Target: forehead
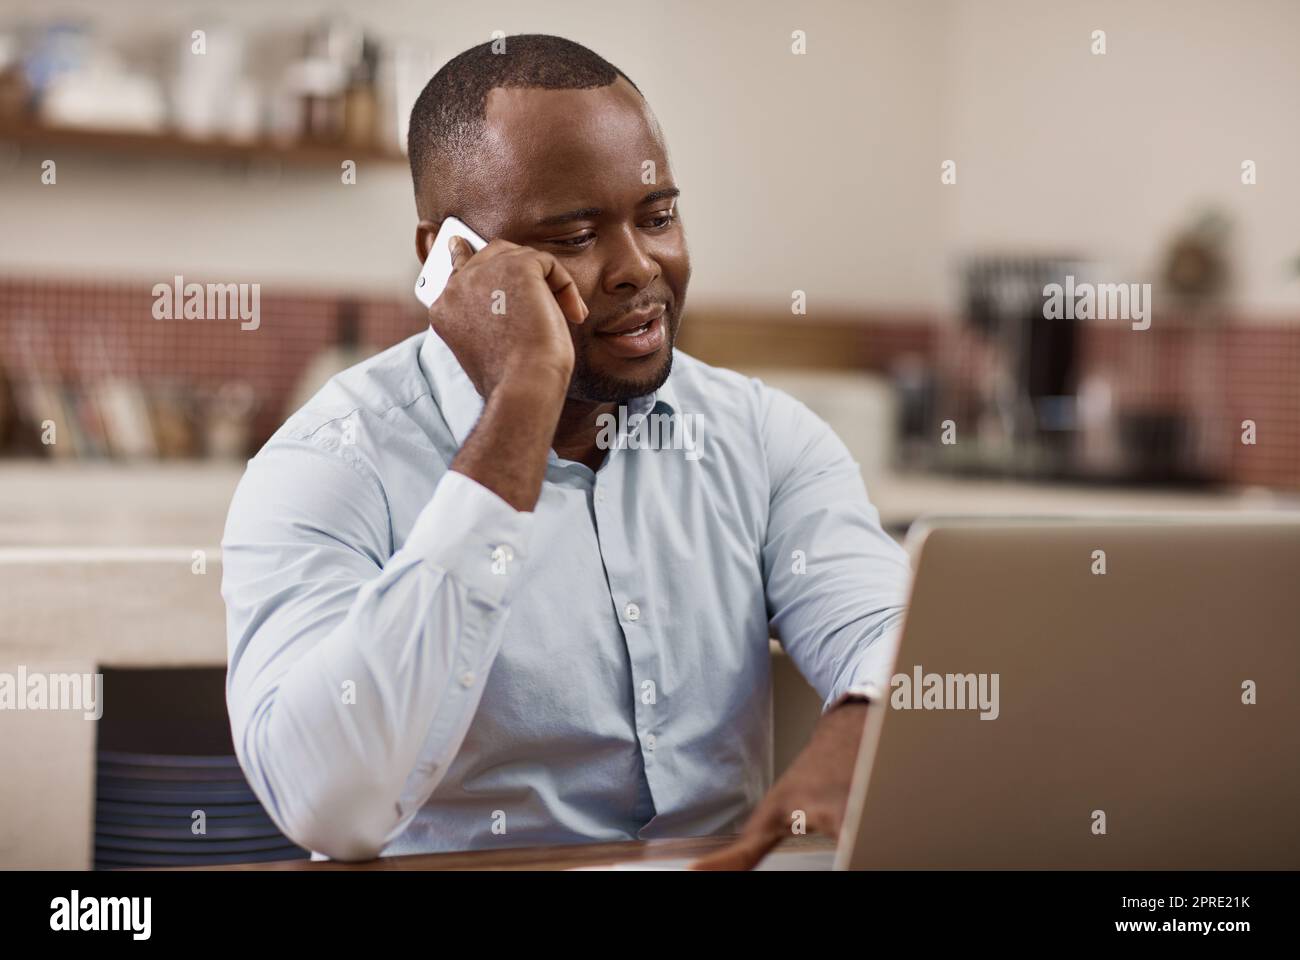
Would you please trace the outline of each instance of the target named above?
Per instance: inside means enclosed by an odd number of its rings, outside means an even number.
[[[646,190],[642,174],[645,161],[654,162],[657,181],[662,182],[668,173],[666,151],[658,124],[641,96],[627,81],[621,78],[605,87],[582,90],[553,90],[530,88],[496,88],[489,93],[478,181],[482,199],[507,204],[513,212],[542,214],[567,203],[580,206],[599,200],[612,203],[624,192],[641,196]]]

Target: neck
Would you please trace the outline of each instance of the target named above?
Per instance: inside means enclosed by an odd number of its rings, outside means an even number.
[[[552,445],[558,457],[583,463],[593,470],[598,469],[608,452],[597,448],[596,442],[599,431],[597,420],[603,414],[613,414],[618,406],[613,402],[602,403],[576,400],[571,398],[566,400],[557,423]]]

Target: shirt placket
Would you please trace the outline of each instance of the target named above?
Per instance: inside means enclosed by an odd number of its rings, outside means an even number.
[[[630,524],[636,523],[635,504],[626,502],[622,494],[627,485],[627,472],[634,469],[639,451],[621,448],[627,437],[620,437],[620,445],[609,451],[603,468],[596,473],[593,488],[593,506],[597,539],[606,573],[611,599],[623,637],[631,669],[633,721],[652,798],[666,796],[659,781],[662,764],[656,759],[668,746],[660,701],[660,678],[661,668],[655,611],[660,600],[646,595],[648,579],[638,574],[628,533]],[[633,434],[644,428],[644,419],[635,416],[645,413],[652,404],[642,404],[629,410],[628,433]]]

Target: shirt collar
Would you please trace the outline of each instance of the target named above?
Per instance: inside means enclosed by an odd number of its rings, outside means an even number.
[[[425,334],[425,339],[420,350],[421,362],[443,417],[458,447],[462,445],[483,411],[484,401],[447,344],[430,327]]]
[[[447,425],[457,445],[463,445],[469,433],[481,415],[484,401],[449,347],[430,326],[420,349],[421,362]],[[629,414],[647,413],[657,409],[671,413],[677,412],[677,401],[670,374],[665,383],[652,393],[632,400],[627,404]]]

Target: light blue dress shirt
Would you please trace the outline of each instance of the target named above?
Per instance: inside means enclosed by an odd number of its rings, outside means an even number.
[[[317,854],[342,859],[516,845],[701,835],[738,830],[772,779],[769,635],[773,632],[828,707],[850,688],[887,688],[910,576],[906,555],[882,529],[850,453],[825,423],[790,395],[676,352],[671,377],[657,393],[628,405],[625,428],[598,471],[551,454],[539,503],[526,514],[449,466],[483,408],[481,399],[445,343],[428,330],[335,377],[252,458],[231,505],[223,543],[223,591],[228,613],[228,704],[236,753],[256,794],[285,835]]]

